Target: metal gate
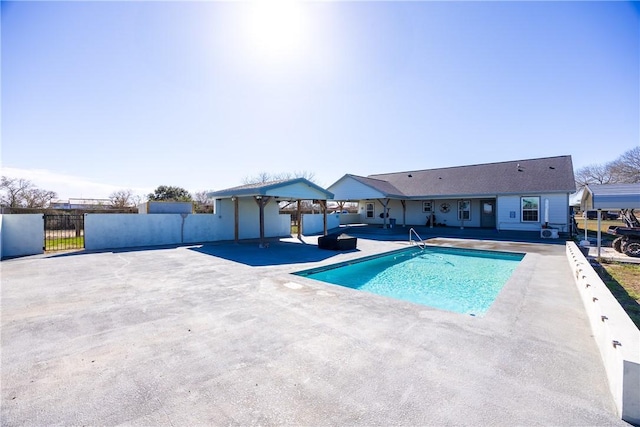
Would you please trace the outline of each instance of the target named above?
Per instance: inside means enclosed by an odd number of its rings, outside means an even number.
[[[44,245],[43,249],[46,251],[55,251],[75,249],[84,249],[84,214],[44,214]]]

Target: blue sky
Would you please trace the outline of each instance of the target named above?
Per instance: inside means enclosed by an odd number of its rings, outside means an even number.
[[[640,142],[640,6],[631,2],[187,2],[1,2],[2,174],[31,179],[40,187],[59,192],[59,197],[106,197],[116,189],[131,189],[142,195],[161,185],[178,185],[191,191],[218,190],[242,184],[244,178],[258,174],[303,171],[314,173],[318,184],[327,187],[347,172],[361,175],[572,154],[575,168],[611,161]]]

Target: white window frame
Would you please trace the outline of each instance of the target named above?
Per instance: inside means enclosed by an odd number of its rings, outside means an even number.
[[[540,196],[523,196],[520,198],[521,210],[521,222],[532,223],[540,223]],[[535,209],[525,209],[525,201],[528,199],[535,199],[535,205],[536,205]],[[530,215],[525,215],[525,212],[530,213],[535,212],[536,219],[525,219]]]
[[[365,214],[366,218],[375,218],[375,203],[369,202],[368,201],[365,205]]]
[[[471,201],[469,200],[460,200],[457,204],[458,208],[457,210],[458,220],[463,221],[470,221],[471,219]],[[465,218],[465,213],[467,214]],[[465,207],[466,204],[466,209]]]
[[[423,207],[422,209],[423,213],[432,213],[433,211],[433,205],[432,201],[423,201]]]

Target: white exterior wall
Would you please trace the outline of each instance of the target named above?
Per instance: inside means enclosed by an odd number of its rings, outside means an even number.
[[[259,206],[253,198],[238,198],[239,216],[239,239],[252,239],[260,237]],[[291,233],[291,216],[284,214],[280,215],[278,205],[273,199],[264,207],[265,233],[265,237],[274,237],[289,236]],[[215,216],[220,218],[222,230],[220,232],[223,237],[221,240],[234,240],[234,202],[230,199],[220,199],[216,201],[216,212]]]
[[[322,233],[324,232],[324,222],[322,214],[302,214],[302,234],[307,235]],[[327,214],[327,230],[339,227],[340,223],[340,214]]]
[[[471,219],[463,222],[458,220],[457,209],[457,204],[460,199],[448,199],[446,200],[435,200],[433,206],[435,210],[435,222],[458,227],[463,225],[466,227],[480,227],[481,222],[480,203],[480,199],[463,199],[471,201]],[[380,218],[380,214],[383,213],[383,205],[377,200],[363,200],[359,202],[358,209],[361,223],[383,225],[383,218]],[[406,225],[425,225],[429,214],[422,211],[423,207],[423,200],[406,200]],[[395,218],[397,227],[403,225],[403,208],[400,200],[391,200],[388,205],[389,218]],[[371,203],[372,201],[375,205],[374,218],[366,218],[366,203]],[[439,208],[442,203],[448,203],[450,206],[450,211],[446,213],[441,212]]]
[[[380,198],[384,196],[381,193],[353,179],[346,178],[340,181],[331,186],[329,189],[334,195],[334,200],[348,200],[371,199]]]
[[[346,214],[340,214],[339,217],[339,224],[342,225],[361,223],[361,215],[358,213],[350,213]]]
[[[193,202],[173,202],[153,201],[149,201],[138,205],[138,214],[145,214],[174,213],[184,213],[189,214],[193,213]]]
[[[535,231],[539,231],[544,223],[545,203],[545,199],[549,199],[549,223],[554,226],[565,232],[567,231],[569,214],[568,198],[568,194],[529,194],[523,195],[498,196],[496,209],[497,215],[496,221],[498,230]],[[521,222],[521,196],[540,196],[540,201],[539,222]]]
[[[281,185],[277,187],[266,191],[265,195],[290,199],[303,199],[307,200],[312,199],[324,199],[326,195],[323,190],[314,188],[307,184],[302,182],[297,182],[297,183],[286,185]]]
[[[0,215],[0,258],[31,255],[43,253],[44,239],[44,219],[43,214],[10,214],[6,215]]]
[[[540,230],[544,222],[545,200],[549,199],[549,223],[551,227],[559,228],[561,232],[567,232],[569,215],[568,200],[568,194],[528,194],[522,196],[540,196],[539,222],[521,222],[521,195],[498,196],[496,200],[496,228],[499,230],[536,231]],[[457,227],[481,227],[481,200],[493,199],[490,196],[476,199],[464,198],[471,201],[471,219],[463,222],[458,219],[457,204],[460,199],[435,199],[433,205],[436,223]],[[377,200],[360,200],[358,206],[359,217],[351,217],[342,223],[360,223],[383,225],[383,219],[379,217],[383,210],[383,205]],[[423,207],[423,200],[406,200],[406,225],[425,225],[429,214],[422,211]],[[389,218],[395,218],[398,226],[403,225],[403,208],[400,200],[391,200],[388,205]],[[374,203],[375,209],[373,218],[366,218],[366,203]],[[450,212],[444,213],[439,209],[443,203],[450,204]]]

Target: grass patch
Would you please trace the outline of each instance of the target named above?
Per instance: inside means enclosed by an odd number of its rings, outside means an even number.
[[[79,236],[77,237],[51,238],[45,239],[45,251],[51,251],[71,249],[79,249],[84,248],[84,236]]]
[[[603,262],[594,266],[595,270],[617,300],[638,328],[640,329],[640,265],[610,262]]]
[[[601,220],[601,231],[604,235],[607,231],[610,226],[616,226],[621,227],[625,226],[624,221],[620,220]],[[598,229],[597,224],[598,226],[597,220],[587,220],[587,228],[588,234],[596,234]],[[584,219],[576,219],[578,230],[578,237],[581,238],[584,236],[584,231],[585,223]]]

